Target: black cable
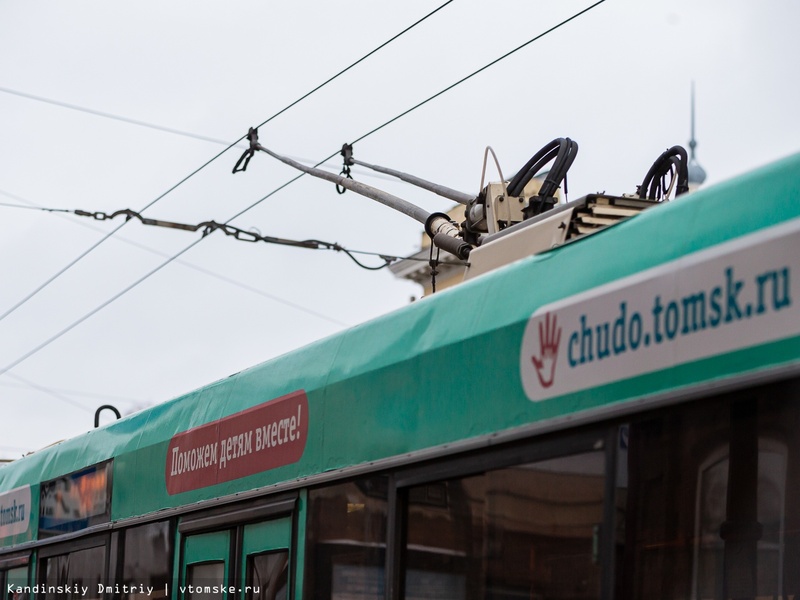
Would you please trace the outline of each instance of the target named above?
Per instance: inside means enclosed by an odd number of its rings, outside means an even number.
[[[605,2],[605,0],[599,0],[593,4],[555,25],[473,72],[396,116],[355,139],[349,145],[354,145],[410,113],[490,67],[532,43],[538,40]],[[271,196],[303,177],[306,173],[300,173],[251,205],[242,210],[228,221],[233,220],[256,206]],[[318,167],[338,155],[342,151],[336,151],[315,164],[314,168]],[[244,153],[237,163],[237,167],[245,157]],[[571,165],[574,155],[567,165]],[[246,135],[239,139],[245,139]],[[256,127],[250,131],[260,128]],[[576,148],[577,144],[573,142]]]
[[[57,272],[9,309],[4,312],[0,317],[0,322],[34,297],[44,289],[110,238],[116,234],[119,230],[127,224],[126,220],[116,227]],[[244,136],[217,154],[212,158],[164,192],[141,209],[139,212],[143,212],[154,205],[163,198],[214,161],[244,138]]]
[[[639,198],[648,198],[652,200],[663,199],[662,194],[667,194],[666,178],[668,174],[677,179],[676,196],[688,192],[688,159],[686,150],[682,146],[676,145],[663,152],[652,165],[645,176],[642,183],[639,187]]]
[[[573,140],[566,138],[564,143],[561,147],[558,155],[551,170],[548,174],[539,192],[539,196],[545,198],[552,198],[561,184],[565,179],[568,171],[575,159],[578,151],[578,144]]]
[[[510,196],[521,196],[525,186],[546,164],[555,159],[554,165],[548,174],[539,191],[539,196],[546,198],[552,198],[561,184],[577,155],[578,147],[577,142],[568,138],[559,138],[552,141],[539,150],[520,170],[509,183],[507,188]]]
[[[201,237],[197,240],[139,279],[61,331],[22,356],[0,371],[1,376],[67,333],[92,316],[131,290],[192,248],[205,238]],[[430,101],[524,47],[566,24],[606,1],[599,0],[593,4],[535,37],[455,83],[376,128],[356,139],[353,143],[360,141]],[[254,203],[239,212],[224,223],[229,223],[304,176],[304,172],[296,176],[273,190]],[[339,154],[338,150],[317,163],[315,167],[320,165]],[[237,143],[246,137],[242,136]]]
[[[228,142],[207,136],[184,131],[94,109],[84,107],[73,104],[7,88],[0,86],[0,91],[9,94],[97,116],[191,138],[227,146]],[[455,0],[447,0],[447,1],[362,57],[337,73],[265,121],[261,125],[265,124],[278,116],[334,80],[412,29]],[[240,138],[234,145],[244,139]]]
[[[535,153],[516,174],[509,182],[507,187],[507,191],[510,196],[520,196],[525,186],[541,169],[545,165],[558,155],[560,144],[563,140],[563,137],[550,142]]]
[[[447,0],[447,1],[365,55],[273,115],[261,123],[259,127],[271,121],[357,65],[409,31],[455,0]],[[0,322],[27,302],[111,237],[128,222],[125,221],[86,250],[12,307],[0,316]],[[246,136],[242,136],[236,140],[142,208],[137,212],[144,212],[228,151],[246,138]],[[110,114],[99,113],[95,111],[94,114],[111,118]],[[135,124],[144,125],[143,121]],[[73,105],[68,108],[78,108]],[[123,119],[130,122],[134,120]]]
[[[566,138],[560,147],[552,168],[548,173],[540,189],[539,194],[542,197],[553,197],[566,175],[568,169],[574,160],[577,154],[577,143],[568,138]]]
[[[534,37],[494,60],[477,70],[452,84],[430,97],[407,110],[351,142],[351,144],[355,144],[406,115],[478,74],[515,53],[525,47],[538,40],[603,3],[606,0],[599,0],[591,5]],[[321,162],[329,160],[338,154],[338,151]]]
[[[118,299],[147,279],[162,269],[192,248],[205,238],[202,237],[197,240],[128,286],[86,314],[20,357],[5,367],[0,370],[0,377],[46,347]]]
[[[6,311],[0,317],[0,321],[3,320],[34,297],[90,253],[111,237],[121,228],[126,224],[123,222],[118,226],[95,243],[68,264],[53,275]]]
[[[448,0],[441,5],[412,24],[353,63],[313,89],[309,92],[257,126],[257,129],[267,123],[298,103],[362,62],[424,21],[448,5],[455,0]],[[239,141],[243,140],[247,136],[243,136]]]
[[[92,310],[32,349],[5,367],[0,370],[0,376],[5,374],[61,337],[133,289],[156,273],[187,252],[206,238],[205,236],[197,239],[182,250],[168,259],[134,282]],[[277,189],[281,189],[292,182],[288,182]],[[230,218],[225,224],[229,223],[234,218]],[[277,191],[276,189],[267,196]],[[354,260],[353,256],[349,256]]]

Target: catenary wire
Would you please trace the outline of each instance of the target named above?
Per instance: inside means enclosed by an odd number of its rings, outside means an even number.
[[[94,212],[77,209],[73,210],[38,207],[38,210],[45,212],[64,212],[101,221],[110,221],[120,216],[127,220],[136,219],[144,225],[175,229],[192,232],[201,231],[203,236],[208,235],[219,229],[227,236],[232,237],[236,240],[250,243],[257,242],[316,250],[330,250],[344,253],[359,266],[368,270],[378,270],[384,268],[394,261],[403,259],[403,257],[380,252],[348,249],[337,243],[324,241],[316,239],[296,240],[263,235],[257,232],[214,221],[206,221],[196,224],[191,224],[147,218],[137,212],[130,209],[122,209],[109,213],[100,211]],[[385,263],[377,266],[369,266],[360,262],[355,255],[380,257]],[[17,208],[37,209],[33,206],[12,205]]]
[[[143,276],[68,326],[35,347],[5,367],[0,370],[0,377],[43,349],[136,287],[150,277],[184,254],[205,239],[201,237]],[[599,0],[593,4],[557,24],[505,54],[444,89],[356,139],[353,143],[360,141],[380,130],[446,92],[518,51],[561,27],[605,2],[605,0]],[[303,177],[306,173],[301,173],[271,191],[260,199],[228,219],[225,224],[229,223],[267,199]],[[339,153],[338,150],[315,165],[316,167],[331,159]],[[237,142],[247,137],[243,135]]]
[[[150,405],[151,402],[139,399],[103,393],[99,393],[63,388],[54,388],[50,387],[49,390],[70,396],[79,396],[84,398],[101,400],[105,402],[121,403],[133,406],[139,406]],[[8,374],[8,377],[17,379],[19,383],[15,383],[8,381],[0,381],[0,386],[5,387],[21,389],[30,387],[22,378],[15,374]]]
[[[92,412],[92,409],[50,388],[44,386],[15,374],[7,374],[12,378],[26,385],[31,388],[43,393],[47,394],[57,399],[86,412]]]
[[[239,288],[246,290],[283,305],[320,319],[342,327],[348,327],[352,325],[319,312],[274,295],[227,276],[187,261],[176,261],[176,264],[189,268]],[[105,233],[102,229],[82,220],[77,220],[57,213],[73,213],[68,209],[53,209],[41,206],[29,200],[0,189],[0,193],[26,204],[12,205],[0,203],[0,205],[17,207],[56,213],[60,217],[71,223],[84,227],[94,232]],[[114,239],[163,258],[167,258],[171,255],[125,237],[117,236]]]
[[[120,298],[187,252],[206,238],[202,236],[174,255],[101,304],[29,351],[24,354],[17,359],[0,370],[0,376],[4,375],[14,368],[52,343]],[[265,200],[268,197],[298,178],[299,176],[288,182],[278,188],[266,196],[261,200]],[[225,224],[229,223],[235,216],[225,222]],[[241,212],[236,215],[237,217],[243,213]]]
[[[185,131],[119,115],[85,107],[0,86],[0,92],[85,113],[126,123],[226,146],[230,145],[227,141],[203,135]],[[262,123],[264,125],[348,71],[403,35],[454,1],[448,0],[441,5],[425,15],[377,47],[308,92]],[[234,145],[242,141],[245,137],[241,137]]]
[[[354,144],[380,130],[461,84],[520,50],[542,38],[593,9],[607,0],[598,0],[598,1],[555,25],[499,57],[419,103],[415,105],[386,122],[349,143]],[[330,158],[339,153],[333,154]]]
[[[208,235],[219,229],[227,236],[232,237],[236,240],[250,243],[257,242],[301,248],[319,250],[332,250],[345,253],[358,265],[369,270],[376,270],[384,267],[394,260],[400,260],[402,257],[371,251],[354,250],[343,247],[339,244],[316,239],[296,240],[263,235],[259,232],[251,230],[245,230],[235,226],[214,221],[206,221],[196,224],[191,224],[147,218],[135,211],[128,209],[121,209],[112,213],[100,212],[91,212],[83,210],[73,210],[72,213],[78,216],[93,218],[101,221],[112,220],[122,215],[126,220],[136,219],[144,225],[175,229],[192,232],[201,231],[203,236]],[[364,265],[357,260],[353,255],[364,255],[381,257],[386,263],[378,267],[371,267]]]
[[[598,1],[555,25],[473,72],[403,112],[355,139],[351,144],[361,141],[424,105],[454,88],[534,42],[540,39],[593,9],[607,0],[598,0]],[[253,208],[276,193],[284,189],[305,175],[305,173],[300,173],[252,204],[248,206],[232,217],[228,222],[232,221]],[[316,168],[337,156],[340,151],[336,151],[312,166]]]
[[[349,327],[349,324],[319,312],[297,304],[226,276],[186,261],[176,261],[176,263],[240,288],[251,292],[286,306],[342,327]],[[65,390],[55,390],[32,382],[22,377],[12,373],[5,373],[9,377],[14,378],[26,387],[32,388],[52,396],[59,400],[85,410],[91,410],[64,395],[84,395],[89,396],[90,394]],[[42,207],[19,196],[0,190],[0,194],[6,195],[26,204],[18,204],[0,203],[0,206],[6,206],[55,213],[71,213],[71,210]],[[126,238],[117,236],[115,239],[143,250],[165,258],[170,256],[168,254]],[[88,223],[67,219],[72,223],[85,227],[93,231],[103,231]],[[132,400],[118,398],[114,401],[139,402]],[[96,396],[108,398],[108,394]],[[63,218],[67,218],[59,214]]]
[[[224,140],[156,124],[111,113],[85,107],[12,89],[4,87],[0,87],[0,92],[68,109],[139,126],[155,130],[191,138],[224,146],[228,146],[229,142]]]
[[[263,126],[324,87],[429,18],[454,1],[448,0],[401,31],[305,94],[262,122],[259,127]],[[30,300],[110,238],[126,225],[127,221],[124,221],[95,243],[5,312],[0,317],[0,322]],[[245,139],[247,135],[243,135],[215,155],[139,210],[138,212],[144,212],[227,152]],[[102,113],[102,116],[111,117],[110,113]],[[134,120],[124,119],[130,122]],[[141,126],[144,122],[138,122]],[[174,129],[173,133],[179,131]]]

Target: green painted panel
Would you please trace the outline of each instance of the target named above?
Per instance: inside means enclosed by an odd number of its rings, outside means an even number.
[[[24,587],[29,585],[29,574],[27,565],[6,570],[6,585],[13,587]]]
[[[244,526],[242,536],[242,553],[243,559],[240,574],[240,580],[243,584],[248,581],[248,569],[250,569],[250,561],[258,555],[275,551],[285,551],[286,555],[290,557],[292,530],[292,521],[290,516],[285,518],[272,520]],[[291,571],[291,558],[285,566],[287,573]],[[291,596],[287,586],[287,598]],[[249,582],[253,585],[257,582]]]
[[[285,518],[272,520],[245,526],[243,532],[242,553],[246,556],[250,554],[262,552],[277,549],[287,549],[290,547],[292,527],[291,518],[286,516]]]
[[[229,577],[230,531],[224,531],[189,535],[185,537],[183,549],[183,563],[181,567],[181,578],[182,586],[191,585],[227,586]],[[178,598],[190,598],[190,593],[178,591]],[[228,592],[226,588],[222,593],[223,599],[228,597]]]
[[[182,397],[28,456],[0,469],[0,494],[29,484],[38,504],[38,483],[114,457],[113,520],[192,503],[469,438],[731,377],[800,362],[800,339],[793,337],[727,353],[538,402],[528,400],[519,376],[519,353],[527,321],[541,307],[723,243],[800,217],[800,153],[742,177],[687,195],[584,239],[513,264],[372,321],[240,373]],[[168,495],[165,482],[168,443],[174,435],[254,407],[297,390],[305,390],[308,398],[308,434],[305,449],[298,462],[200,489]],[[0,541],[6,545],[28,539],[24,535]]]
[[[230,534],[228,530],[215,532],[189,535],[185,537],[184,544],[184,566],[187,564],[217,560],[227,561],[230,549]]]

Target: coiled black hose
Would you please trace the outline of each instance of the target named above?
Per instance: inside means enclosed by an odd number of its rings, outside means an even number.
[[[535,154],[531,158],[510,181],[507,189],[510,196],[520,196],[528,182],[548,163],[555,158],[554,163],[539,191],[539,195],[541,199],[553,197],[564,179],[578,152],[578,143],[568,138],[557,138],[546,145]]]
[[[682,146],[676,145],[663,152],[656,160],[647,173],[639,189],[639,197],[654,200],[658,199],[668,191],[665,178],[669,174],[677,178],[676,191],[676,197],[689,191],[688,182],[688,159],[686,150]]]

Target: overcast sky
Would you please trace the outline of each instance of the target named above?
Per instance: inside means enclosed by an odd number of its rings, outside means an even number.
[[[0,0],[0,203],[107,212],[143,208],[222,150],[223,145],[43,102],[31,96],[230,143],[445,2],[191,1]],[[354,146],[357,159],[403,170],[472,194],[478,191],[484,147],[492,145],[508,178],[542,145],[561,135],[576,139],[581,149],[568,177],[571,199],[593,191],[632,192],[661,150],[689,140],[691,82],[697,86],[697,158],[708,174],[707,186],[800,150],[799,3],[794,0],[675,0],[671,1],[607,0],[590,11],[363,140]],[[109,402],[125,412],[169,399],[320,338],[405,305],[420,289],[386,271],[365,272],[342,254],[238,242],[217,232],[86,320],[0,376],[3,433],[0,437],[0,457],[11,458],[90,429],[95,408]],[[260,129],[261,143],[310,164],[316,162],[593,3],[586,0],[543,2],[454,0],[430,18]],[[0,320],[0,370],[14,364],[197,240],[200,234],[152,228],[131,221],[53,282]],[[338,196],[332,184],[304,177],[233,220],[234,225],[266,235],[336,242],[353,249],[407,256],[419,247],[421,225],[353,193]],[[0,316],[8,311],[123,222],[95,221],[71,215],[0,206]],[[151,206],[144,216],[187,223],[226,221],[294,177],[296,172],[261,153],[243,174],[230,174],[242,149],[232,149]],[[431,210],[447,210],[451,203],[419,190],[354,168],[354,176]],[[334,158],[327,166],[337,173],[342,163]]]

